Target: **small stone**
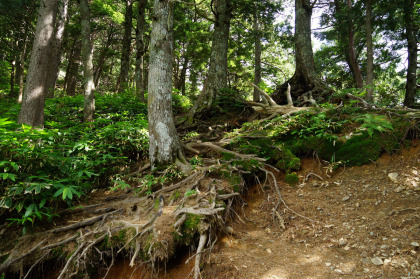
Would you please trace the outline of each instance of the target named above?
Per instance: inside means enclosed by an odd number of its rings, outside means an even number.
[[[363,268],[363,270],[366,274],[367,273],[370,271],[368,268]]]
[[[391,263],[391,259],[385,259],[384,261],[384,265],[387,265]]]
[[[332,265],[330,262],[326,262],[325,265],[328,267]]]
[[[384,244],[385,245],[381,245],[380,248],[381,250],[385,250],[385,249],[389,248],[389,246]]]
[[[273,251],[269,248],[266,249],[267,253],[271,254],[272,252]]]
[[[358,202],[356,202],[355,205],[355,207],[359,208],[360,207],[360,203]]]
[[[371,262],[375,265],[379,266],[384,264],[384,263],[381,258],[377,257],[375,257],[371,259]]]
[[[413,242],[409,244],[412,246],[418,248],[419,247],[419,243],[417,242]]]
[[[347,247],[344,247],[345,252],[346,251],[350,250],[350,246],[345,246]]]
[[[271,229],[270,228],[266,228],[265,232],[266,230],[266,233],[271,234]]]
[[[339,269],[335,269],[334,271],[338,273],[343,273],[343,271]]]
[[[395,193],[399,193],[403,191],[404,189],[404,187],[400,186],[398,187],[394,190]]]
[[[347,239],[343,238],[340,238],[338,243],[339,243],[340,246],[344,246],[348,243]]]
[[[388,174],[388,178],[395,183],[397,183],[398,173],[394,172]]]
[[[321,185],[317,182],[313,182],[312,187],[318,187]]]
[[[342,198],[343,203],[344,202],[349,200],[351,198],[348,196],[346,196]]]
[[[233,234],[234,233],[234,229],[232,227],[228,226],[226,228],[226,232],[230,234]]]

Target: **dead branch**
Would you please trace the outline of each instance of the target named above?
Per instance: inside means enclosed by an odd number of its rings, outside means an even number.
[[[175,215],[177,216],[184,213],[199,215],[205,215],[209,216],[217,214],[217,213],[226,210],[223,208],[217,208],[213,209],[203,208],[198,209],[188,208],[183,208],[176,211]]]
[[[217,195],[217,199],[219,199],[223,200],[228,199],[234,196],[239,196],[240,194],[241,193],[234,192],[234,193],[219,195]]]
[[[256,90],[257,88],[258,93],[268,102],[269,106],[276,106],[277,104],[270,96],[256,85],[253,83],[250,84],[253,86]]]
[[[349,98],[357,100],[362,103],[364,107],[369,108],[371,107],[363,98],[356,96],[350,93],[346,93],[346,96],[350,97]]]
[[[308,173],[304,180],[304,182],[307,182],[308,181],[310,176],[313,176],[317,178],[322,181],[324,181],[324,179],[320,176],[312,172]]]
[[[23,279],[29,278],[28,277],[29,275],[35,266],[39,264],[39,262],[48,255],[50,251],[46,251],[37,261],[33,264],[27,272],[24,278]]]
[[[200,261],[202,252],[207,239],[207,234],[204,233],[200,235],[200,238],[198,247],[195,260],[194,274],[194,278],[197,279],[200,277],[201,279],[200,268]]]
[[[86,244],[87,243],[83,241],[76,250],[70,257],[67,261],[59,276],[58,275],[57,279],[63,279],[66,273],[67,272],[71,262],[73,262],[74,259],[84,247]]]
[[[176,229],[182,225],[186,220],[187,219],[187,215],[185,214],[184,213],[181,217],[181,218],[178,219],[173,226]]]
[[[98,216],[79,222],[68,226],[66,226],[52,230],[52,233],[64,232],[67,231],[91,225],[101,220],[103,220],[110,215],[117,213],[122,211],[124,209],[120,209]]]
[[[128,174],[129,176],[140,173],[150,168],[151,167],[150,163],[151,162],[147,163],[143,166],[139,168],[135,171]]]

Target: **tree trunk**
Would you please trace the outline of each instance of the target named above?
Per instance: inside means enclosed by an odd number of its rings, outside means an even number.
[[[211,3],[215,4],[213,12],[215,17],[215,21],[211,51],[209,71],[201,93],[190,112],[188,116],[188,123],[192,123],[194,116],[199,115],[200,116],[210,109],[213,102],[220,90],[227,87],[227,58],[230,24],[232,13],[230,0],[215,0]]]
[[[114,29],[112,23],[111,25],[107,32],[107,39],[105,45],[102,49],[100,54],[99,55],[97,66],[94,72],[94,81],[95,87],[96,89],[99,85],[100,78],[101,78],[106,59],[108,55],[107,53],[111,45],[114,33]]]
[[[132,12],[133,0],[126,0],[126,7],[124,27],[124,35],[122,45],[121,68],[120,74],[119,78],[117,82],[117,91],[122,94],[126,89],[128,85],[128,78],[130,59],[131,42],[132,20]]]
[[[172,109],[172,72],[173,50],[173,7],[170,0],[154,0],[152,31],[151,36],[150,53],[148,99],[149,140],[149,152],[151,167],[155,168],[156,166],[169,164],[175,162],[181,162],[185,164],[186,160],[182,149],[180,140],[175,127]]]
[[[289,83],[291,86],[292,97],[298,101],[298,105],[305,103],[305,98],[310,98],[311,96],[318,101],[324,101],[331,91],[327,87],[318,76],[315,70],[315,66],[311,41],[311,17],[313,8],[309,0],[295,0],[295,51],[296,69],[293,77],[282,85],[273,93],[272,98],[279,104],[287,104],[286,92]]]
[[[46,80],[48,72],[48,66],[49,56],[51,49],[51,43],[53,35],[55,14],[57,9],[57,4],[58,0],[41,0],[39,8],[39,12],[32,51],[30,61],[22,105],[19,115],[19,124],[26,124],[35,127],[43,127],[44,123],[44,95],[46,84]]]
[[[80,2],[81,18],[82,16],[81,27],[82,49],[82,57],[84,69],[84,122],[91,122],[94,120],[95,106],[94,85],[93,72],[93,45],[91,41],[90,26],[90,17],[89,4],[88,0],[81,0]]]
[[[53,39],[52,40],[52,49],[51,49],[48,73],[47,78],[45,91],[45,96],[49,98],[53,97],[54,95],[55,86],[59,71],[59,67],[61,62],[61,47],[63,39],[64,29],[67,15],[68,7],[68,0],[59,0],[58,6],[58,10],[56,22],[56,27]]]
[[[371,21],[372,17],[372,5],[371,0],[366,0],[366,31],[367,53],[367,75],[366,79],[367,93],[366,97],[367,101],[372,102],[373,100],[373,54],[372,31],[372,25]]]
[[[19,85],[19,90],[17,102],[22,104],[24,85],[24,77],[25,63],[27,55],[27,40],[30,23],[29,20],[29,16],[28,19],[25,23],[25,29],[23,37],[19,42],[18,44],[19,54],[16,65],[16,81]]]
[[[404,16],[406,28],[406,34],[408,49],[408,64],[407,75],[406,92],[404,101],[404,105],[408,107],[414,107],[415,103],[417,88],[416,82],[417,76],[416,77],[417,67],[417,39],[416,35],[418,32],[418,25],[416,25],[415,17],[414,13],[416,12],[415,4],[415,0],[405,0],[404,11]]]
[[[145,88],[143,76],[144,68],[144,52],[145,54],[144,34],[146,21],[145,20],[145,11],[147,3],[147,0],[139,0],[138,9],[137,21],[136,34],[136,43],[137,51],[135,67],[135,76],[136,90],[136,94],[139,98],[141,102],[145,103],[145,98],[144,94]]]
[[[72,52],[70,56],[66,73],[65,84],[65,88],[68,96],[75,96],[76,94],[76,90],[78,78],[78,71],[80,63],[81,45],[80,41],[77,39],[75,39]]]
[[[11,64],[10,83],[10,96],[15,97],[15,79],[15,68],[16,60],[12,60],[10,64]]]
[[[189,61],[188,54],[184,54],[184,61],[182,64],[182,68],[178,76],[175,77],[175,89],[179,90],[181,94],[181,95],[185,95],[185,91],[186,75],[188,68]]]
[[[258,86],[261,81],[261,51],[262,53],[261,46],[261,38],[259,22],[259,17],[257,7],[255,7],[254,21],[254,25],[255,47],[255,57],[254,64],[255,62],[254,77],[254,84]],[[260,95],[257,89],[255,88],[254,87],[253,100],[255,102],[260,102]]]

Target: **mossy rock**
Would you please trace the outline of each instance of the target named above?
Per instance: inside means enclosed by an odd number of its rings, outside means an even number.
[[[296,172],[294,172],[287,174],[285,177],[285,182],[289,184],[294,186],[294,185],[298,184],[299,180],[299,178]]]
[[[300,170],[301,164],[301,160],[297,157],[288,149],[283,146],[277,146],[277,148],[273,148],[273,155],[271,159],[272,159],[278,162],[276,162],[276,167],[283,170],[287,172]]]

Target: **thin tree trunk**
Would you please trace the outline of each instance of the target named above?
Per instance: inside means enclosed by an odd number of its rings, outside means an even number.
[[[15,68],[16,60],[12,60],[14,61],[11,61],[11,66],[10,83],[10,96],[15,97],[14,95],[15,93]]]
[[[125,91],[128,85],[129,62],[130,62],[131,39],[132,23],[132,12],[133,0],[126,0],[126,7],[124,27],[124,35],[122,45],[121,67],[120,74],[119,78],[117,82],[117,92],[122,93]]]
[[[16,81],[19,85],[19,92],[17,101],[19,104],[22,103],[24,86],[24,78],[25,62],[27,54],[27,44],[28,44],[27,40],[30,23],[29,20],[30,17],[27,17],[27,21],[25,23],[25,29],[24,34],[22,40],[20,40],[18,44],[19,54],[16,67],[17,67],[16,72]]]
[[[56,9],[58,0],[41,0],[39,8],[39,12],[35,34],[34,42],[32,50],[22,105],[20,110],[18,123],[25,124],[35,127],[43,127],[44,123],[44,95],[46,84],[46,79],[48,72],[48,59],[51,48],[51,43],[53,35]]]
[[[261,38],[259,22],[259,17],[257,7],[255,7],[254,20],[254,25],[255,47],[255,58],[254,62],[255,66],[254,73],[254,84],[258,85],[261,81],[261,51],[262,53],[261,46]],[[259,102],[260,100],[260,95],[257,89],[255,88],[254,87],[253,100],[255,102]]]
[[[72,54],[70,57],[67,71],[66,72],[66,83],[65,81],[66,87],[65,85],[66,91],[68,96],[75,96],[76,94],[76,90],[78,78],[78,71],[80,63],[81,47],[81,42],[76,39],[75,38]]]
[[[139,98],[141,102],[145,103],[145,98],[144,94],[145,88],[143,76],[144,68],[144,60],[145,46],[144,41],[145,23],[146,25],[145,16],[145,11],[147,3],[147,0],[139,0],[138,9],[137,21],[136,34],[136,43],[137,51],[135,67],[135,76],[136,90],[136,94]]]
[[[94,76],[95,88],[99,87],[99,82],[102,75],[103,70],[107,56],[107,54],[108,50],[111,45],[113,37],[114,32],[113,27],[113,25],[111,25],[107,32],[107,39],[104,47],[103,47],[99,56],[97,66],[94,72]]]
[[[176,162],[183,166],[186,162],[179,137],[175,128],[172,109],[172,72],[173,50],[173,7],[170,0],[154,0],[152,32],[151,36],[148,98],[149,140],[149,155],[152,168]]]
[[[48,98],[54,97],[54,93],[56,81],[58,77],[60,62],[61,64],[61,53],[64,30],[67,15],[68,7],[68,0],[59,0],[58,6],[58,10],[56,22],[56,27],[54,36],[52,42],[52,47],[50,55],[50,59],[48,72],[46,84],[47,85],[45,95]]]
[[[82,19],[81,25],[82,51],[82,57],[84,69],[84,122],[91,122],[94,120],[95,106],[94,85],[93,74],[93,45],[91,41],[90,26],[90,17],[89,4],[88,0],[80,0],[81,8],[80,7]]]
[[[351,10],[352,12],[352,0],[347,0],[348,16],[348,25],[347,23],[348,29],[348,42],[347,49],[349,60],[349,65],[352,71],[358,88],[362,88],[363,86],[363,80],[359,64],[356,56],[354,44],[354,33],[352,15]]]
[[[372,21],[371,23],[372,15],[372,5],[371,0],[366,0],[366,31],[367,53],[367,74],[366,81],[367,91],[366,100],[372,102],[373,100],[373,54],[372,31]]]
[[[404,101],[404,105],[408,107],[413,107],[415,104],[417,89],[416,81],[417,77],[417,55],[418,57],[417,49],[417,39],[416,35],[418,32],[418,24],[416,25],[414,12],[416,12],[415,5],[415,0],[405,0],[404,16],[406,28],[406,34],[408,50],[408,64],[407,75],[406,92]]]
[[[227,87],[227,58],[230,23],[232,15],[232,9],[230,0],[216,0],[211,2],[214,4],[214,10],[215,20],[212,44],[209,71],[201,93],[190,112],[188,116],[188,123],[192,123],[194,116],[202,114],[210,109],[213,102],[220,90]]]

